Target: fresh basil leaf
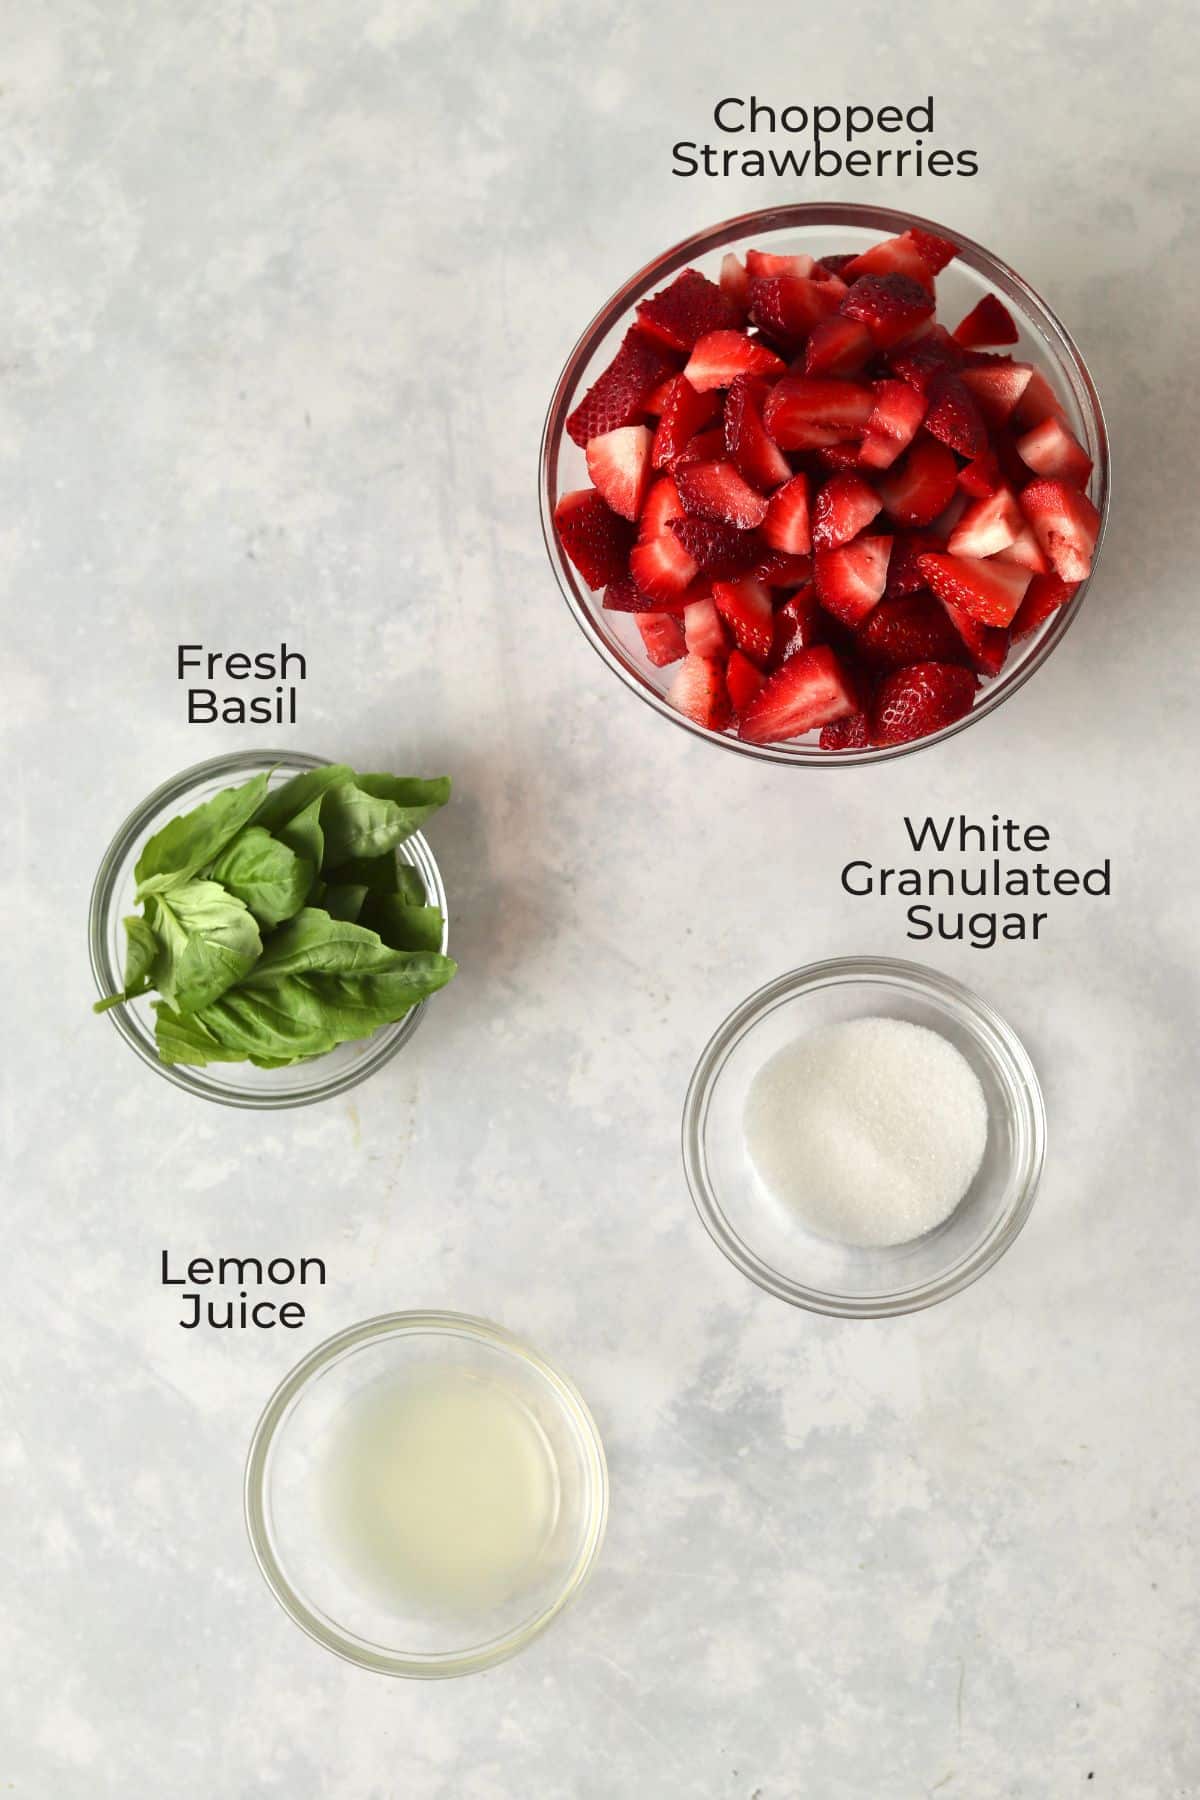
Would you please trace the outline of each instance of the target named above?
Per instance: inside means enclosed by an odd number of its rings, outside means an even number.
[[[379,934],[384,943],[393,949],[415,951],[441,951],[444,929],[443,915],[436,907],[408,904],[398,895],[384,896],[369,896],[360,916],[360,923]]]
[[[263,948],[258,927],[246,904],[214,881],[193,881],[170,891],[152,895],[147,902],[147,918],[158,940],[159,952],[155,966],[155,987],[171,1007],[184,1014],[200,1011],[251,971]]]
[[[159,947],[154,933],[145,919],[139,915],[126,916],[122,921],[126,935],[126,955],[123,991],[94,1003],[93,1012],[101,1013],[120,1003],[142,996],[153,988],[152,974]]]
[[[261,957],[247,980],[260,987],[293,975],[311,973],[355,973],[385,970],[393,966],[394,955],[376,933],[352,922],[335,919],[324,909],[306,908],[270,936]]]
[[[318,794],[300,812],[276,828],[273,835],[309,864],[314,872],[312,887],[316,884],[317,874],[324,860],[324,836],[320,823],[320,812],[322,797]]]
[[[319,800],[332,788],[355,779],[355,772],[347,765],[330,764],[298,774],[268,793],[251,822],[279,836],[280,828],[306,810],[314,800]]]
[[[329,881],[340,884],[361,885],[367,888],[369,892],[383,894],[396,892],[398,888],[398,861],[393,851],[380,856],[369,858],[352,858],[337,868],[327,867],[325,873]]]
[[[322,808],[322,824],[325,834],[326,868],[334,868],[353,858],[376,858],[389,851],[417,830],[426,818],[444,804],[449,796],[449,778],[427,780],[398,778],[384,775],[366,775],[332,788],[325,797]]]
[[[364,885],[331,883],[326,886],[320,905],[335,921],[358,922],[368,891]]]
[[[260,826],[249,826],[226,848],[210,870],[210,877],[247,906],[261,926],[272,927],[288,919],[300,910],[311,887],[315,873],[314,866]]]
[[[210,864],[249,821],[260,806],[267,789],[266,771],[240,786],[223,790],[188,813],[177,817],[150,838],[142,850],[134,869],[138,899],[184,884]]]

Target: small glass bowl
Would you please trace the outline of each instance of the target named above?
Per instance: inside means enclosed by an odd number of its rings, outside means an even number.
[[[355,1326],[322,1343],[289,1373],[268,1403],[252,1437],[245,1477],[245,1513],[252,1548],[271,1591],[295,1623],[320,1644],[363,1668],[395,1676],[432,1679],[475,1673],[513,1656],[539,1636],[585,1584],[597,1560],[608,1516],[608,1477],[603,1447],[596,1425],[574,1385],[534,1351],[495,1325],[456,1312],[410,1312],[383,1315]],[[522,1592],[476,1616],[448,1615],[414,1601],[403,1613],[397,1602],[370,1595],[342,1571],[324,1523],[322,1474],[331,1436],[350,1405],[378,1383],[423,1365],[464,1369],[484,1381],[499,1380],[532,1420],[552,1468],[558,1503],[535,1578]]]
[[[985,682],[970,713],[939,732],[900,745],[860,750],[820,750],[815,737],[758,745],[698,725],[673,708],[664,697],[677,665],[657,669],[645,655],[632,615],[606,611],[566,557],[554,527],[553,514],[561,494],[590,484],[584,454],[565,433],[566,419],[588,387],[613,358],[639,303],[684,267],[696,267],[716,279],[722,254],[757,247],[776,253],[805,252],[813,256],[867,248],[870,244],[916,227],[956,243],[959,256],[938,275],[938,317],[955,322],[989,292],[1000,294],[1021,333],[1012,356],[1042,368],[1064,404],[1070,426],[1095,464],[1087,492],[1102,516],[1092,569],[1098,562],[1109,504],[1108,439],[1099,398],[1080,351],[1050,308],[1026,282],[991,252],[944,225],[898,211],[855,204],[799,204],[743,215],[691,236],[630,277],[597,314],[571,352],[551,398],[541,443],[540,484],[543,535],[564,598],[588,641],[615,674],[662,715],[701,738],[746,755],[784,763],[821,765],[865,764],[901,756],[939,743],[995,710],[1046,661],[1079,614],[1088,584],[1083,583],[1070,603],[1054,612],[1042,628],[1012,648],[1001,674]]]
[[[750,1279],[781,1299],[813,1311],[848,1318],[886,1317],[925,1308],[962,1290],[987,1270],[1014,1241],[1030,1212],[1043,1165],[1046,1133],[1044,1106],[1036,1073],[1018,1037],[992,1008],[956,981],[918,965],[886,959],[846,958],[818,963],[782,976],[753,994],[725,1020],[704,1050],[690,1084],[684,1108],[682,1142],[686,1176],[703,1223],[724,1254]],[[959,1050],[979,1077],[988,1105],[988,1139],[982,1166],[956,1211],[937,1228],[910,1242],[869,1250],[818,1237],[763,1192],[745,1153],[743,1118],[749,1086],[765,1063],[786,1045],[822,1026],[864,1016],[896,1017],[935,1030]]]
[[[178,813],[187,812],[222,789],[242,783],[263,771],[273,771],[269,784],[272,789],[300,772],[329,765],[329,760],[285,749],[224,754],[186,769],[155,790],[125,821],[107,849],[91,893],[88,947],[93,973],[101,997],[120,991],[124,981],[125,937],[121,919],[136,911],[134,868],[144,842]],[[345,1044],[320,1057],[277,1070],[260,1069],[249,1063],[194,1067],[160,1062],[154,1038],[154,1015],[148,998],[112,1007],[106,1016],[143,1061],[175,1085],[210,1101],[251,1109],[277,1109],[303,1105],[345,1092],[381,1067],[407,1043],[421,1022],[425,1001],[366,1040]],[[438,866],[426,841],[418,832],[401,845],[396,854],[420,873],[430,904],[438,907],[443,917],[442,952],[448,948],[447,902]]]

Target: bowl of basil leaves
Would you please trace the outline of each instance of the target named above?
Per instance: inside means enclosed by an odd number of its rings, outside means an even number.
[[[447,953],[447,907],[440,872],[419,827],[449,799],[450,781],[368,774],[292,751],[252,751],[217,757],[188,769],[159,787],[125,820],[105,855],[93,889],[89,929],[92,968],[101,997],[96,1006],[145,1062],[177,1085],[207,1099],[246,1108],[288,1108],[343,1093],[380,1067],[413,1036],[428,998],[457,972]]]

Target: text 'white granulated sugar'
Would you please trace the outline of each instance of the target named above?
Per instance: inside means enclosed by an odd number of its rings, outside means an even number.
[[[899,1018],[866,1017],[822,1027],[781,1050],[759,1071],[750,1088],[745,1111],[746,1146],[754,1171],[772,1196],[795,1210],[804,1224],[819,1235],[857,1247],[881,1247],[913,1240],[945,1221],[964,1197],[981,1165],[987,1140],[988,1110],[980,1080],[959,1050],[937,1032]]]

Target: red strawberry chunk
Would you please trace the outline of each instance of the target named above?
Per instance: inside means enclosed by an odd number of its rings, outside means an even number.
[[[614,582],[625,573],[633,537],[632,526],[612,510],[594,487],[569,492],[559,500],[554,514],[556,528],[564,550],[589,587],[595,590]]]
[[[919,555],[929,551],[940,551],[943,547],[942,538],[920,531],[901,531],[896,534],[889,562],[885,598],[890,599],[916,592],[926,587],[926,579],[919,566]]]
[[[719,285],[735,310],[738,324],[744,322],[748,314],[749,298],[749,276],[743,262],[732,252],[726,252],[722,259],[719,281]]]
[[[650,342],[634,326],[627,334],[612,364],[599,377],[566,421],[566,432],[578,446],[584,447],[589,440],[619,427],[641,421],[649,398],[666,377],[674,372],[670,358],[660,347]]]
[[[961,372],[961,380],[973,397],[986,423],[994,428],[1004,425],[1019,405],[1035,374],[1031,365],[1015,362],[999,362],[993,365],[964,368]]]
[[[934,323],[919,339],[893,350],[888,359],[889,367],[895,376],[924,393],[935,375],[947,369],[957,369],[962,365],[963,353],[945,328]]]
[[[988,451],[960,471],[957,480],[962,490],[973,498],[984,499],[995,493],[1003,484],[1003,478],[997,457],[993,451]]]
[[[807,338],[804,351],[804,373],[811,376],[849,377],[858,374],[870,359],[874,346],[870,332],[859,322],[837,314],[817,320]]]
[[[941,605],[962,642],[973,666],[981,673],[992,676],[998,673],[1007,657],[1010,644],[1010,631],[1006,628],[982,624],[961,606],[942,600]]]
[[[762,531],[763,537],[772,548],[791,555],[807,555],[811,549],[808,477],[802,472],[793,477],[771,497]]]
[[[1014,415],[1016,423],[1025,429],[1035,426],[1050,416],[1055,416],[1065,421],[1065,411],[1054,390],[1040,370],[1031,369],[1029,379],[1017,401]]]
[[[725,673],[726,684],[730,702],[735,716],[739,716],[762,687],[765,677],[761,669],[737,648],[731,652]]]
[[[630,575],[624,575],[607,585],[602,604],[605,609],[632,613],[645,614],[655,610],[654,605],[638,587]]]
[[[724,662],[729,647],[728,639],[713,598],[707,597],[691,601],[683,609],[683,627],[688,653]]]
[[[719,397],[714,393],[699,394],[681,374],[671,380],[664,396],[652,447],[651,462],[655,469],[666,467],[682,452],[698,431],[712,423],[720,411]]]
[[[875,405],[874,392],[866,386],[842,380],[789,375],[777,382],[768,396],[764,408],[764,423],[771,438],[782,450],[798,450],[839,443],[863,435]]]
[[[870,746],[869,726],[866,713],[856,712],[823,727],[818,741],[821,748],[832,751],[864,749]]]
[[[817,495],[812,516],[812,547],[817,551],[834,549],[856,537],[879,513],[882,504],[877,493],[865,480],[853,473],[835,474],[822,486]]]
[[[814,586],[810,583],[791,596],[774,615],[773,640],[769,663],[770,669],[776,669],[796,651],[826,640],[828,617],[819,606]]]
[[[747,742],[766,743],[800,736],[859,710],[857,698],[848,676],[835,653],[827,645],[819,645],[793,653],[768,679],[742,713],[737,734]]]
[[[978,303],[960,322],[952,335],[964,349],[993,345],[1004,345],[1017,343],[1019,332],[1008,310],[994,294],[989,293],[984,295]]]
[[[813,273],[815,279],[822,279],[832,276],[840,277],[845,267],[855,260],[856,253],[848,252],[844,253],[833,253],[822,256],[816,264]]]
[[[806,253],[781,254],[749,249],[746,258],[746,267],[749,278],[767,278],[790,274],[806,278],[812,276],[815,266],[814,259]]]
[[[1039,475],[1057,477],[1080,487],[1085,487],[1093,468],[1092,459],[1060,418],[1051,415],[1017,440],[1016,449],[1029,468]]]
[[[829,281],[819,282],[803,275],[788,272],[750,281],[750,319],[773,340],[786,346],[797,347],[817,322],[838,312],[841,296],[834,283]]]
[[[932,272],[928,262],[910,233],[882,241],[853,258],[840,272],[845,281],[852,282],[860,276],[902,275],[927,288],[932,287]]]
[[[1024,519],[1013,495],[1005,486],[989,497],[978,500],[968,508],[955,527],[948,541],[948,551],[955,556],[988,557],[1007,550],[1024,529]]]
[[[724,579],[733,579],[744,573],[757,573],[764,555],[762,541],[753,534],[713,520],[700,517],[685,517],[669,520],[668,529],[676,535],[689,555],[703,574]]]
[[[1065,582],[1053,572],[1034,576],[1012,624],[1012,640],[1018,641],[1029,635],[1039,627],[1057,610],[1071,600],[1077,590],[1077,584]]]
[[[878,483],[878,491],[889,514],[897,523],[913,526],[926,526],[939,516],[949,504],[956,492],[958,467],[952,452],[943,445],[923,436],[917,439],[909,451]]]
[[[912,333],[934,313],[934,298],[922,283],[902,274],[862,275],[853,282],[840,308],[843,314],[867,325],[878,348],[889,348]]]
[[[672,518],[683,517],[684,510],[674,479],[667,474],[654,481],[648,493],[638,530],[638,542],[645,542],[663,533]]]
[[[613,511],[631,522],[638,520],[643,507],[650,477],[651,431],[644,425],[631,425],[618,428],[589,440],[586,449],[587,468],[593,484]]]
[[[814,574],[818,598],[823,608],[842,623],[851,627],[858,625],[879,601],[885,588],[892,541],[890,536],[862,537],[838,548],[817,552],[814,558]]]
[[[698,464],[724,460],[724,434],[722,425],[715,425],[708,429],[697,433],[674,460],[671,466],[672,473],[677,475],[680,470]]]
[[[671,284],[637,307],[637,320],[643,333],[673,350],[690,352],[700,337],[711,332],[736,326],[739,322],[737,311],[721,288],[693,269],[685,269]]]
[[[641,635],[647,656],[657,666],[666,666],[679,660],[687,653],[682,627],[677,617],[671,614],[655,612],[639,612],[635,621]]]
[[[769,375],[782,373],[785,365],[767,346],[733,330],[719,330],[707,334],[699,339],[683,372],[694,388],[700,392],[729,387],[739,375]]]
[[[928,267],[932,275],[936,275],[958,255],[958,246],[949,240],[916,228],[911,228],[907,234],[912,240]]]
[[[737,648],[759,665],[765,665],[771,654],[774,638],[774,615],[769,592],[764,583],[748,578],[733,582],[713,581],[713,600],[720,617],[732,633]]]
[[[686,717],[704,728],[716,731],[724,730],[730,719],[730,704],[721,663],[699,654],[688,652],[666,693],[666,700]]]
[[[871,740],[874,745],[883,746],[905,743],[941,730],[964,716],[972,708],[977,682],[972,672],[961,667],[930,661],[894,671],[883,679],[873,699],[870,718]]]
[[[768,501],[748,485],[731,462],[712,462],[677,470],[676,482],[683,505],[689,513],[738,527],[743,530],[756,528],[766,517]]]
[[[798,587],[810,581],[812,573],[811,557],[804,555],[793,555],[766,547],[758,556],[750,572],[772,589],[785,590]]]
[[[1046,574],[1049,570],[1049,564],[1031,528],[1022,521],[1022,527],[1010,544],[997,554],[1004,560],[1020,564],[1035,574]]]
[[[914,438],[925,415],[926,401],[921,392],[904,381],[882,380],[874,383],[875,405],[859,451],[859,464],[873,468],[889,468]]]
[[[933,377],[927,390],[929,403],[924,422],[925,431],[962,455],[973,459],[983,454],[988,447],[987,430],[980,410],[971,392],[958,375],[943,371]]]
[[[1030,571],[995,558],[928,553],[921,556],[920,565],[929,585],[940,599],[961,607],[982,624],[1004,626],[1010,623],[1018,608],[1031,579]]]
[[[730,458],[747,481],[764,492],[769,492],[788,480],[792,472],[787,459],[767,434],[763,420],[763,405],[769,389],[767,383],[747,377],[738,377],[731,385],[726,398],[724,416],[724,443]]]
[[[964,648],[961,638],[944,609],[931,594],[918,592],[879,601],[857,633],[858,647],[865,660],[875,666],[891,669],[922,662],[958,662],[963,660]]]
[[[1019,496],[1020,505],[1054,571],[1066,582],[1079,583],[1089,575],[1101,518],[1096,508],[1083,492],[1063,480],[1043,479],[1032,483]]]

